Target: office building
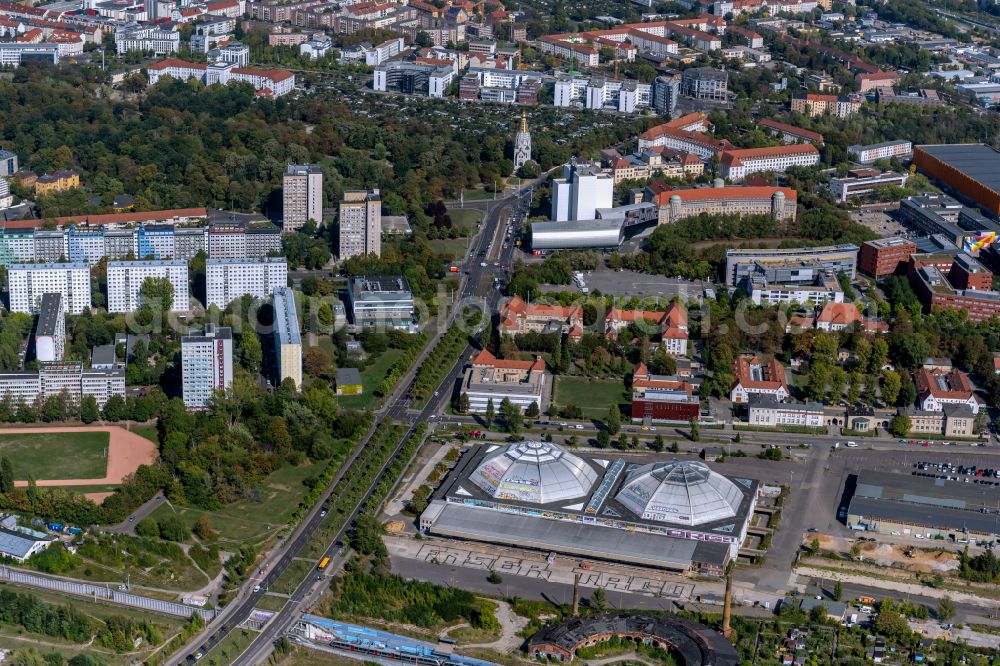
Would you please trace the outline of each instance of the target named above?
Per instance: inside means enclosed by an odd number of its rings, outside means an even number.
[[[787,283],[771,281],[761,275],[753,275],[740,285],[750,291],[751,301],[757,305],[769,305],[797,303],[814,305],[826,302],[843,303],[844,293],[836,276],[830,272],[817,272],[812,282],[805,282],[797,279]]]
[[[728,73],[724,70],[718,70],[711,68],[698,67],[684,70],[681,74],[680,90],[681,94],[695,99],[725,102],[728,98]]]
[[[370,191],[362,190],[345,190],[343,199],[339,205],[339,255],[341,260],[360,255],[372,255],[379,256],[381,251],[381,201],[378,188]]]
[[[392,91],[407,94],[420,94],[432,97],[444,97],[447,89],[455,75],[455,68],[451,62],[446,65],[392,60],[378,65],[374,70],[373,89],[381,92]]]
[[[108,312],[134,312],[144,305],[140,296],[140,290],[146,279],[167,279],[173,287],[173,299],[170,310],[180,312],[190,311],[187,261],[177,260],[147,260],[145,261],[111,261],[107,266]],[[150,304],[154,310],[162,310],[162,304]]]
[[[532,404],[537,405],[540,414],[543,409],[543,398],[546,393],[546,384],[551,378],[545,370],[545,363],[539,356],[534,360],[499,360],[487,350],[482,350],[471,363],[464,376],[461,391],[468,399],[469,411],[473,413],[486,413],[491,400],[496,410],[502,401],[508,399],[523,412]]]
[[[24,400],[31,405],[38,397],[42,399],[61,394],[65,396],[75,405],[79,405],[84,395],[93,395],[101,408],[111,396],[125,397],[125,382],[124,369],[107,370],[103,369],[84,368],[81,362],[42,362],[38,371],[21,373],[21,382],[36,389],[35,396]],[[0,396],[6,395],[9,387],[0,382]],[[10,393],[17,398],[23,398],[19,391],[11,389]],[[15,373],[7,373],[6,378],[11,376]]]
[[[816,147],[811,144],[794,144],[785,146],[745,149],[731,149],[723,151],[720,158],[722,177],[728,180],[739,181],[753,174],[766,172],[783,173],[789,166],[812,166],[818,164],[820,155]]]
[[[829,189],[837,200],[843,202],[852,197],[868,195],[874,193],[880,188],[884,187],[893,188],[904,188],[909,176],[905,173],[897,173],[890,171],[882,172],[877,169],[869,168],[860,168],[849,171],[847,177],[834,177],[830,179]]]
[[[319,224],[323,222],[323,176],[319,165],[288,165],[283,180],[283,230],[288,231],[294,231],[300,229],[309,219]]]
[[[44,293],[58,293],[61,297],[64,309],[67,313],[76,315],[91,307],[91,289],[89,268],[83,263],[45,263],[41,264],[11,264],[8,268],[8,288],[11,312],[37,313]]]
[[[962,197],[994,215],[1000,215],[1000,153],[991,147],[983,144],[944,144],[914,146],[913,162],[924,174],[944,185],[956,194]]]
[[[594,220],[597,216],[597,209],[613,208],[613,177],[609,174],[601,172],[594,165],[570,163],[563,166],[563,177],[552,179],[552,200],[551,217],[553,221],[559,222],[583,220]]]
[[[921,254],[911,254],[908,270],[910,283],[922,303],[925,312],[931,312],[938,309],[965,312],[970,321],[981,321],[1000,316],[1000,292],[991,290],[993,274],[967,253],[944,252],[935,255]]]
[[[750,187],[726,187],[719,184],[713,187],[668,190],[657,194],[655,200],[658,207],[658,224],[675,223],[685,218],[702,214],[770,215],[778,220],[787,220],[794,219],[797,207],[797,193],[793,188],[764,186]]]
[[[277,289],[287,286],[287,260],[282,257],[268,257],[260,259],[209,259],[206,264],[206,308],[214,305],[223,310],[233,301],[247,295],[262,299],[270,297]]]
[[[982,215],[978,209],[964,206],[958,200],[946,195],[925,194],[917,196],[907,197],[899,202],[898,217],[910,227],[929,236],[942,236],[965,252],[976,256],[983,247],[992,243],[991,237],[1000,232],[1000,225]]]
[[[18,156],[14,153],[10,151],[0,149],[0,177],[9,178],[19,171],[19,167]]]
[[[44,362],[61,361],[65,348],[65,313],[62,302],[62,296],[58,293],[46,293],[42,297],[39,307],[34,339],[35,347],[35,359]]]
[[[286,379],[292,380],[296,388],[302,387],[302,341],[296,309],[294,291],[288,287],[281,287],[274,292],[273,299],[273,330],[278,386]]]
[[[181,340],[182,368],[182,384],[183,402],[188,409],[200,410],[208,408],[210,399],[216,390],[224,390],[231,385],[233,377],[233,363],[232,358],[233,344],[231,327],[217,327],[213,324],[206,324],[204,331],[201,335],[193,335],[183,336]]]
[[[912,156],[912,143],[907,140],[898,140],[866,145],[853,145],[848,147],[848,155],[861,164],[869,164],[882,159],[904,159]]]
[[[404,276],[358,276],[349,279],[348,290],[348,304],[351,314],[353,325],[360,328],[395,329],[413,333],[417,331],[414,299],[407,280]]]
[[[910,256],[917,251],[916,244],[906,238],[890,237],[864,242],[859,253],[858,270],[877,279],[903,272],[909,261]]]
[[[750,426],[757,427],[779,428],[784,427],[800,427],[823,428],[825,424],[824,406],[819,403],[796,404],[781,402],[770,395],[762,394],[755,394],[750,396],[748,407],[748,421]]]
[[[671,76],[658,76],[653,83],[652,92],[653,97],[652,106],[656,113],[669,117],[676,108],[680,89],[680,82],[678,78]]]
[[[601,459],[584,457],[549,442],[523,441],[500,446],[484,445],[468,449],[433,495],[427,510],[420,517],[420,530],[440,535],[639,565],[679,572],[696,572],[706,575],[721,576],[745,539],[756,502],[758,484],[755,480],[724,477],[700,462],[673,460],[636,464],[611,455]]]
[[[830,272],[835,275],[842,272],[853,280],[856,274],[858,246],[851,244],[812,248],[732,249],[726,250],[726,272],[725,277],[727,286],[736,286],[752,276],[763,276],[768,282],[783,283],[800,283],[807,284],[815,281],[818,274]]]

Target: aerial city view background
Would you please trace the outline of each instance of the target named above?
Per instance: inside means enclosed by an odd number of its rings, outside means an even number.
[[[517,666],[572,662],[585,666],[988,666],[1000,655],[1000,1],[967,0],[22,0],[0,3],[0,663],[6,666],[247,665]]]

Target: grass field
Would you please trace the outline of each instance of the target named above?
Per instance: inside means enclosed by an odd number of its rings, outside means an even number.
[[[453,259],[460,259],[464,257],[469,244],[469,240],[465,238],[458,238],[456,239],[440,239],[430,240],[429,243],[433,250],[438,253],[449,257]]]
[[[286,466],[271,475],[255,500],[242,500],[217,511],[205,511],[190,507],[173,507],[167,503],[161,506],[151,515],[155,521],[176,512],[192,527],[203,514],[207,513],[218,535],[214,543],[224,550],[233,550],[243,543],[261,544],[277,531],[286,525],[306,491],[303,480],[320,475],[327,462],[320,462],[296,467]]]
[[[378,399],[374,392],[377,387],[384,379],[391,365],[404,353],[400,350],[389,348],[365,369],[361,372],[362,384],[365,392],[360,395],[339,396],[338,401],[341,407],[347,409],[366,410]]]
[[[461,227],[470,227],[479,225],[483,218],[483,211],[471,208],[449,208],[447,211],[448,216],[452,219],[454,225]]]
[[[129,430],[159,445],[158,432],[157,428],[154,424],[150,426],[132,426]]]
[[[208,652],[201,662],[213,666],[223,666],[233,663],[239,656],[254,640],[258,632],[244,628],[237,628],[230,632],[227,637]]]
[[[494,200],[494,194],[492,190],[489,191],[476,189],[477,190],[464,190],[464,194],[463,199],[466,201],[473,201]]]
[[[77,479],[100,479],[106,476],[107,466],[107,451],[109,444],[109,432],[77,432],[66,433],[0,434],[0,455],[9,458],[13,465],[16,480],[26,480],[29,474],[40,480]]]
[[[594,419],[603,420],[607,417],[611,405],[627,402],[628,398],[624,385],[620,382],[613,382],[571,377],[556,377],[554,397],[555,404],[561,408],[570,404],[580,407],[585,417]]]

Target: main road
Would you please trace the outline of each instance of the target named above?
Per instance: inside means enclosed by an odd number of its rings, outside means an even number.
[[[417,423],[428,422],[450,395],[448,388],[453,385],[474,347],[471,341],[441,384],[441,388],[422,410],[413,414],[408,408],[417,370],[443,334],[454,324],[463,304],[478,304],[484,308],[484,321],[488,320],[500,297],[495,281],[513,254],[513,244],[505,241],[505,225],[512,213],[530,201],[532,188],[528,187],[505,195],[487,208],[483,223],[464,263],[466,267],[459,293],[460,299],[438,326],[434,336],[376,416],[376,420],[403,420],[408,428],[398,447],[329,545],[326,554],[334,560],[327,570],[328,574],[343,562],[343,554],[338,544],[405,443],[412,435]],[[251,577],[241,588],[235,600],[220,613],[181,656],[173,659],[174,664],[193,663],[227,637],[232,631],[249,618],[266,591],[296,558],[325,517],[320,510],[342,479],[351,471],[372,435],[372,429],[341,468],[324,494],[286,541],[274,549],[261,565],[262,577]],[[318,580],[311,571],[295,590],[282,610],[268,621],[264,628],[234,664],[249,666],[263,661],[272,650],[274,641],[291,627],[301,614],[322,592],[327,578]]]

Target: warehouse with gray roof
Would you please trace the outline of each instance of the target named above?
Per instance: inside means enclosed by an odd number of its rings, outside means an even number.
[[[960,481],[912,475],[860,472],[847,514],[847,526],[860,530],[919,535],[933,538],[939,534],[946,538],[959,539],[962,535],[980,538],[994,538],[1000,535],[1000,496],[993,485],[966,483]]]

